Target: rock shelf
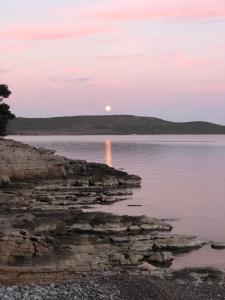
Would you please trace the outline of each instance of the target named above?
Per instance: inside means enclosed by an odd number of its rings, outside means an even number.
[[[47,283],[72,279],[77,274],[96,272],[118,268],[136,267],[145,263],[156,265],[166,266],[172,263],[173,257],[176,253],[201,247],[205,243],[191,236],[176,235],[172,233],[172,226],[164,221],[144,216],[120,216],[108,213],[92,211],[85,212],[82,208],[93,207],[100,205],[109,205],[117,201],[121,201],[132,197],[132,188],[140,187],[141,181],[140,177],[116,170],[103,164],[90,163],[83,161],[70,160],[56,155],[50,150],[36,148],[9,140],[0,139],[0,279],[0,283]]]

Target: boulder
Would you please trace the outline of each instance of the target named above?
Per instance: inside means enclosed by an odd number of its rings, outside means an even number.
[[[149,263],[153,263],[165,265],[171,264],[171,263],[173,260],[173,256],[171,252],[155,252],[157,253],[153,253],[149,256],[147,260]]]

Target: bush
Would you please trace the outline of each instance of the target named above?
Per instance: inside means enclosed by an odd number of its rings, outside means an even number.
[[[15,116],[11,113],[9,105],[8,105],[2,101],[7,98],[11,95],[11,91],[9,89],[7,85],[1,84],[0,85],[0,136],[4,136],[6,133],[7,125],[9,120],[14,118]]]

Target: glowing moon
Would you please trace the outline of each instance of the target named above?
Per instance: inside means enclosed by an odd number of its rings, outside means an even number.
[[[105,108],[106,113],[107,112],[111,112],[112,109],[110,105],[106,105]]]

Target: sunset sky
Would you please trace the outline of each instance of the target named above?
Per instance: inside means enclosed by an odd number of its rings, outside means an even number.
[[[0,2],[0,82],[8,84],[13,93],[10,101],[12,110],[19,116],[37,117],[91,114],[104,114],[105,104],[111,105],[113,114],[131,114],[153,116],[176,121],[197,120],[205,120],[225,124],[225,0],[219,0],[113,0],[9,0]]]

